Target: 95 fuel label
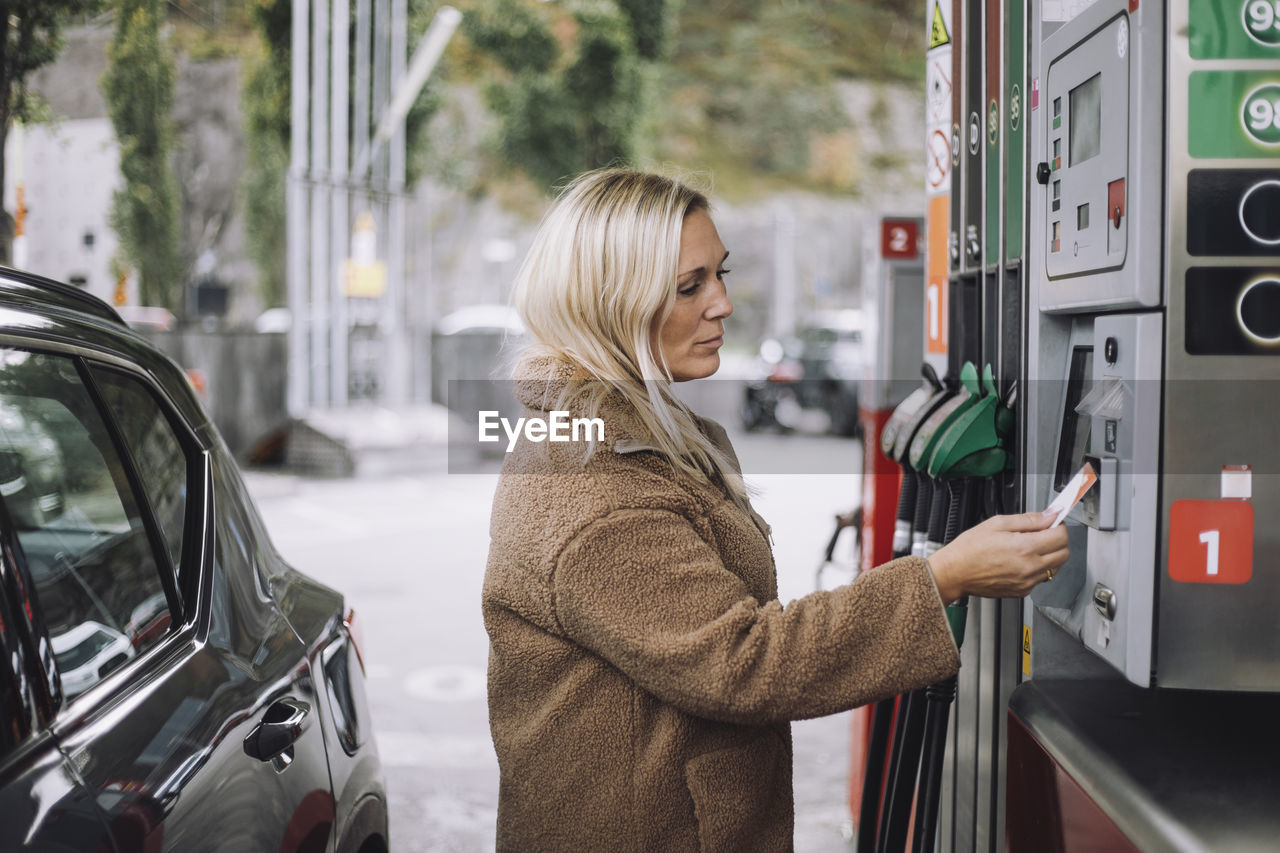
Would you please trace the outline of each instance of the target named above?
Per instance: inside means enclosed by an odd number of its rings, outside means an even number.
[[[1280,0],[1245,0],[1242,6],[1242,14],[1244,29],[1250,38],[1262,45],[1274,47],[1280,45]]]
[[[1192,0],[1189,4],[1189,22],[1188,31],[1191,59],[1273,59],[1280,55],[1280,0]]]

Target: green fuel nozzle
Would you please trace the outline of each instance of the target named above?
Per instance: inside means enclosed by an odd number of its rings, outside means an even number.
[[[952,632],[957,648],[962,647],[964,641],[967,617],[968,596],[963,596],[958,600],[945,608],[945,614]]]
[[[909,463],[914,469],[923,471],[937,448],[939,441],[960,418],[982,399],[976,367],[970,362],[966,362],[960,372],[961,390],[936,409],[921,426],[911,441],[908,456]],[[930,476],[937,478],[936,474],[929,472]]]
[[[961,477],[990,477],[1000,473],[1009,465],[1010,457],[1007,448],[1014,427],[1014,417],[1010,405],[1016,397],[1016,388],[1006,402],[1002,403],[996,388],[992,369],[988,363],[983,369],[982,386],[985,393],[955,419],[938,439],[925,467],[929,475],[937,479],[951,479]]]

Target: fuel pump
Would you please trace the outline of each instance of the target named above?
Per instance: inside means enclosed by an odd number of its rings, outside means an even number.
[[[888,215],[867,226],[863,241],[862,308],[870,321],[864,330],[863,346],[869,358],[859,397],[863,460],[861,500],[862,513],[860,569],[867,572],[893,559],[896,537],[905,536],[909,549],[910,521],[899,522],[896,512],[903,483],[902,469],[891,455],[899,431],[942,385],[931,367],[921,383],[920,359],[924,346],[924,329],[918,321],[924,310],[923,223],[918,217]],[[851,714],[851,741],[848,801],[851,814],[861,816],[869,753],[877,755],[875,765],[883,770],[892,701],[877,728],[875,705],[857,709]],[[875,778],[870,819],[874,821],[874,808],[878,806],[882,773]],[[914,491],[909,504],[914,507]]]
[[[893,558],[910,555],[916,506],[918,482],[914,471],[905,464],[904,457],[912,439],[923,423],[951,394],[928,363],[922,366],[923,383],[895,408],[880,436],[882,452],[903,469],[893,541]],[[884,699],[875,704],[867,747],[859,812],[858,853],[871,853],[875,852],[882,798],[884,794],[884,773],[890,740],[893,736],[895,709],[900,699]]]
[[[981,392],[976,369],[972,363],[967,363],[960,369],[960,389],[940,404],[923,422],[909,445],[907,460],[910,468],[916,472],[918,487],[916,520],[929,519],[926,531],[913,530],[913,555],[928,557],[930,540],[935,551],[943,538],[948,511],[948,496],[943,482],[928,471],[928,464],[941,439],[955,422],[979,402]],[[895,725],[889,777],[877,846],[882,851],[899,850],[904,847],[909,826],[912,795],[916,786],[924,724],[925,692],[922,688],[905,695],[899,703]],[[929,512],[922,514],[919,507],[929,506]]]
[[[1016,389],[1003,402],[999,399],[991,367],[984,367],[982,384],[985,395],[955,420],[937,444],[927,466],[930,475],[947,486],[949,508],[943,542],[948,543],[967,528],[999,510],[997,490],[985,488],[1010,465],[1009,451],[1015,426],[1012,407],[1016,399]],[[916,803],[916,816],[912,850],[921,853],[934,850],[949,711],[956,694],[957,679],[953,676],[926,689],[923,754]],[[969,597],[965,596],[947,607],[947,615],[958,647],[963,647]],[[983,494],[991,495],[990,501],[982,501]]]
[[[1025,816],[1058,808],[1063,776],[1074,778],[1092,815],[1089,838],[1110,849],[1271,849],[1280,826],[1273,814],[1280,783],[1256,768],[1255,754],[1275,741],[1260,695],[1280,693],[1280,633],[1274,629],[1280,574],[1280,528],[1255,521],[1280,516],[1280,451],[1273,434],[1280,412],[1280,173],[1275,155],[1280,141],[1280,9],[1262,0],[1099,0],[1090,4],[1028,4],[1031,108],[1025,112],[1034,180],[1027,183],[1024,427],[1027,504],[1043,507],[1087,458],[1099,473],[1097,484],[1070,515],[1071,561],[1023,602],[1022,679],[1007,704],[1009,849],[1062,849],[1085,843],[1072,826],[1048,826]],[[1155,784],[1147,771],[1172,753],[1179,759]]]

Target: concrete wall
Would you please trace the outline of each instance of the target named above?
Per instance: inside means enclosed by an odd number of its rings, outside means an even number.
[[[6,210],[15,211],[16,190],[20,182],[24,188],[27,209],[25,251],[15,244],[15,265],[61,281],[83,280],[86,290],[103,299],[111,302],[115,284],[110,272],[110,262],[118,247],[118,239],[107,223],[112,196],[119,183],[119,150],[108,118],[74,118],[58,122],[14,128],[7,137],[6,155],[9,166],[4,202]],[[136,294],[130,294],[132,303],[136,304]]]
[[[233,453],[240,459],[261,440],[288,422],[286,405],[287,339],[285,334],[246,332],[207,332],[197,329],[185,329],[178,331],[141,331],[159,348],[186,369],[201,371],[206,387],[205,407]]]

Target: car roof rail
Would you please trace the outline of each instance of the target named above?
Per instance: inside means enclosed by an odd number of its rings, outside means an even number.
[[[0,279],[6,284],[15,284],[40,291],[45,298],[52,297],[63,306],[84,312],[123,326],[127,325],[120,315],[107,303],[98,297],[80,288],[32,273],[0,265]]]

